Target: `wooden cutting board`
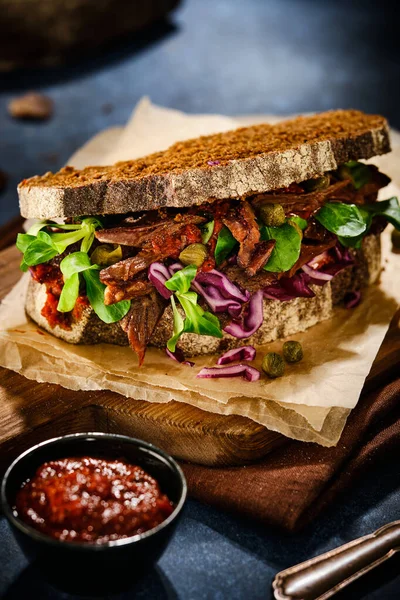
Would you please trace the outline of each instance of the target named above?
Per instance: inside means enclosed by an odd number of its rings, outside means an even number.
[[[287,440],[282,435],[274,433],[246,418],[237,416],[220,416],[177,402],[159,404],[132,400],[111,392],[79,392],[68,390],[56,385],[35,383],[12,371],[0,368],[0,470],[4,470],[7,465],[18,453],[38,442],[62,434],[89,431],[117,432],[150,441],[179,459],[215,466],[243,464],[259,459]],[[379,352],[366,383],[369,388],[381,383],[391,374],[400,360],[400,340],[399,329],[393,323]],[[15,247],[12,246],[0,252],[0,298],[4,297],[21,276],[18,267],[20,256]]]

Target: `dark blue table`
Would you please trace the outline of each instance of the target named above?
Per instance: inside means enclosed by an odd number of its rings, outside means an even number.
[[[95,58],[46,72],[36,71],[0,75],[0,168],[9,174],[9,186],[0,196],[1,224],[19,212],[15,188],[20,179],[49,170],[57,170],[79,146],[102,128],[125,123],[133,106],[142,95],[149,95],[154,102],[190,112],[218,112],[228,114],[273,112],[282,114],[342,107],[353,107],[386,115],[394,126],[400,127],[399,54],[396,46],[398,35],[394,35],[395,16],[390,2],[293,0],[188,0],[169,22],[151,29],[137,41],[128,41]],[[124,598],[215,599],[269,598],[271,580],[276,571],[371,531],[400,516],[399,503],[400,494],[398,457],[388,456],[384,464],[371,469],[367,478],[357,484],[333,507],[301,535],[289,536],[258,527],[191,501],[174,540],[157,568]],[[4,519],[0,518],[0,593],[7,599],[33,598],[50,599],[67,598],[46,586],[27,565],[10,534]],[[10,98],[29,89],[41,90],[55,100],[55,118],[45,123],[29,123],[14,121],[7,116],[6,107]],[[340,598],[379,600],[400,597],[400,562],[395,559],[344,594]]]
[[[332,508],[319,519],[306,531],[295,536],[282,534],[248,523],[192,501],[188,502],[184,517],[171,544],[157,567],[145,579],[129,592],[115,597],[121,600],[136,598],[151,600],[226,600],[261,600],[271,598],[271,582],[274,575],[279,570],[374,530],[389,521],[399,517],[399,480],[398,457],[388,457],[388,462],[370,471],[368,479],[355,486]],[[72,597],[55,591],[43,582],[28,565],[18,549],[5,521],[0,518],[0,596],[7,600],[35,599],[46,600],[72,599]],[[394,558],[385,567],[375,571],[337,596],[338,600],[397,600],[400,596],[400,560]]]

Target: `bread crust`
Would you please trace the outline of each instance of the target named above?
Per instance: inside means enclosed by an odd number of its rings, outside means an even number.
[[[264,124],[178,143],[167,150],[133,161],[118,163],[112,167],[89,167],[80,171],[68,166],[56,174],[49,173],[25,180],[18,186],[21,213],[23,217],[44,219],[74,217],[82,215],[120,214],[164,207],[187,207],[218,199],[239,198],[284,187],[324,173],[351,159],[364,159],[390,152],[388,124],[383,117],[350,110],[325,112],[309,117],[302,117],[273,125]]]
[[[334,307],[341,302],[346,294],[364,287],[377,281],[381,270],[381,255],[380,236],[371,234],[364,237],[361,250],[351,250],[357,257],[357,264],[346,268],[323,286],[313,286],[315,298],[297,298],[286,302],[264,299],[264,322],[256,333],[247,339],[237,339],[225,333],[222,339],[192,334],[181,335],[178,345],[188,357],[203,354],[217,353],[247,344],[262,345],[304,331],[310,327],[333,316]],[[99,320],[90,307],[85,309],[80,320],[72,324],[72,329],[67,331],[58,327],[52,329],[45,318],[40,314],[46,299],[45,286],[32,279],[29,285],[26,303],[26,313],[39,325],[54,335],[68,342],[78,344],[91,344],[103,342],[127,346],[127,337],[118,323],[108,325]],[[157,347],[164,348],[173,331],[173,318],[171,310],[168,306],[151,339],[150,344]]]

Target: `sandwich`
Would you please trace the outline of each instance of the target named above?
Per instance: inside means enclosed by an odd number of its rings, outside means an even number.
[[[390,151],[388,124],[383,117],[352,110],[339,110],[288,120],[275,125],[263,124],[177,143],[165,151],[107,167],[89,167],[79,171],[69,165],[55,174],[49,173],[21,181],[18,190],[22,217],[38,220],[27,233],[18,235],[17,246],[22,253],[21,270],[31,272],[26,299],[26,312],[31,319],[53,335],[73,344],[130,344],[142,366],[148,345],[164,349],[175,361],[202,354],[219,353],[249,345],[256,347],[292,335],[332,317],[337,306],[355,307],[362,299],[363,288],[378,281],[381,268],[380,235],[388,222],[400,229],[400,210],[397,198],[377,201],[378,192],[391,180],[375,166],[362,161]]]

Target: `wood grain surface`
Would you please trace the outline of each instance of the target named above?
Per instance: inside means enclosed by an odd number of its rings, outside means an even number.
[[[69,433],[88,431],[116,432],[131,435],[151,442],[180,459],[215,466],[245,464],[259,459],[281,444],[287,442],[285,438],[246,418],[237,416],[220,416],[177,402],[161,404],[132,400],[111,392],[78,392],[69,390],[57,385],[36,383],[12,371],[0,368],[0,470],[4,469],[12,458],[33,444],[53,436]],[[400,336],[397,324],[400,316],[398,312],[378,354],[365,385],[370,389],[384,382],[398,366],[400,359]],[[0,252],[0,299],[10,290],[20,276],[18,268],[19,254],[14,246]]]
[[[0,469],[22,450],[44,439],[58,435],[83,431],[101,431],[122,433],[150,441],[180,459],[210,465],[244,464],[260,458],[285,441],[285,438],[246,418],[237,416],[220,416],[177,402],[159,404],[133,400],[112,392],[76,392],[57,385],[36,383],[12,371],[0,368]],[[0,252],[0,299],[5,296],[20,277],[19,265],[20,253],[12,246]]]

